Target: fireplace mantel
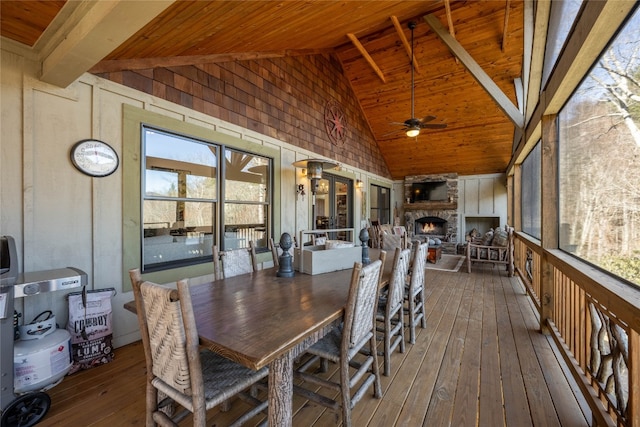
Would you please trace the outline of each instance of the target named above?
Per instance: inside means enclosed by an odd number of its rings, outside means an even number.
[[[422,201],[424,202],[408,203],[404,203],[403,207],[405,211],[412,210],[457,210],[457,201],[450,202],[442,201]]]

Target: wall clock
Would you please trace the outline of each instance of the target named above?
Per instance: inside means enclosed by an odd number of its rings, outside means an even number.
[[[104,177],[109,175],[116,171],[119,165],[119,159],[117,154],[113,148],[105,142],[93,139],[87,139],[78,142],[71,148],[71,161],[78,170],[90,176],[97,177]]]

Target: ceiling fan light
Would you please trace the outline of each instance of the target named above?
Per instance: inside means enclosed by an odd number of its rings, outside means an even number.
[[[419,135],[420,131],[420,129],[418,128],[410,128],[406,131],[406,135],[409,137],[416,137]]]

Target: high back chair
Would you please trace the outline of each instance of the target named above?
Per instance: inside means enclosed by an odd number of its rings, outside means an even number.
[[[382,353],[384,358],[384,375],[389,377],[391,366],[391,354],[397,347],[402,354],[405,350],[404,325],[404,311],[403,313],[405,290],[405,286],[411,252],[411,249],[404,249],[396,248],[394,258],[391,276],[387,291],[384,296],[380,298],[377,311],[376,318],[378,324],[377,331],[383,333],[384,348]]]
[[[416,335],[415,330],[419,321],[421,324],[422,328],[426,328],[425,300],[424,295],[425,269],[426,259],[428,251],[428,243],[419,244],[414,251],[411,263],[411,271],[405,297],[407,304],[408,323],[410,334],[410,343],[415,344]]]
[[[361,398],[372,384],[375,398],[382,396],[377,358],[375,328],[375,314],[377,302],[379,279],[382,268],[382,262],[378,260],[364,267],[356,262],[353,269],[348,298],[342,328],[335,328],[306,351],[313,356],[294,373],[295,377],[314,385],[329,388],[340,393],[341,397],[337,401],[301,386],[294,386],[294,391],[304,397],[338,412],[341,407],[343,426],[351,426],[351,410]],[[338,383],[305,372],[321,358],[339,364],[340,377]],[[352,394],[352,383],[356,389]],[[354,359],[359,354],[358,361]]]
[[[269,248],[271,252],[273,261],[274,267],[279,267],[279,257],[282,252],[278,245],[275,244],[273,238],[269,238],[268,242],[269,244]]]
[[[219,251],[216,245],[213,246],[214,273],[217,280],[236,276],[242,274],[250,273],[257,270],[257,264],[255,256],[255,249],[252,241],[249,241],[250,248],[241,248],[223,251]]]
[[[268,375],[267,367],[256,371],[244,367],[211,351],[199,348],[199,339],[192,308],[191,297],[187,280],[178,281],[177,290],[148,282],[142,282],[139,270],[134,268],[130,273],[147,368],[146,397],[146,425],[175,426],[191,412],[193,416],[193,425],[205,427],[206,411],[236,396],[252,405],[251,409],[239,417],[232,425],[239,426],[267,409],[267,401],[262,402],[243,391],[265,380]],[[178,405],[182,408],[174,413],[173,407]]]
[[[279,256],[278,252],[282,252],[280,248],[275,244],[273,238],[269,238],[267,241],[268,246],[267,246],[271,254],[274,268],[279,266]],[[257,269],[257,257],[256,248],[252,241],[250,241],[250,248],[252,260],[254,271],[258,270]]]

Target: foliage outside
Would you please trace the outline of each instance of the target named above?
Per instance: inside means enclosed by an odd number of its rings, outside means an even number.
[[[640,44],[640,13],[636,12],[630,22],[600,59],[560,113],[560,142],[559,146],[560,176],[560,247],[639,286],[640,286],[640,129]]]

